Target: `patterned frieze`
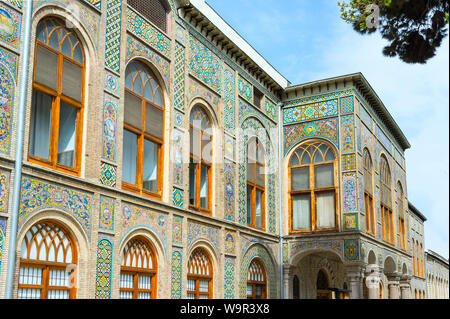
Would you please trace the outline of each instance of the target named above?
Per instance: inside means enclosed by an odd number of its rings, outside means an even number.
[[[196,80],[190,77],[189,80],[188,96],[188,100],[191,101],[195,98],[199,97],[205,100],[213,107],[215,111],[219,114],[220,108],[220,97],[208,88],[203,85]]]
[[[355,91],[352,89],[347,89],[349,90],[340,91],[324,94],[311,96],[309,97],[305,97],[288,101],[285,101],[285,108],[295,107],[300,105],[326,101],[328,100],[337,99],[341,97],[345,97],[351,95],[353,95]]]
[[[339,99],[332,99],[330,100],[320,101],[308,104],[304,104],[299,106],[288,108],[283,109],[283,122],[285,125],[290,124],[294,124],[303,121],[318,119],[326,117],[334,116],[338,115],[338,109]]]
[[[188,221],[187,238],[187,246],[190,247],[199,240],[205,240],[211,244],[219,252],[221,248],[221,241],[220,237],[221,233],[219,228],[212,226],[192,221]]]

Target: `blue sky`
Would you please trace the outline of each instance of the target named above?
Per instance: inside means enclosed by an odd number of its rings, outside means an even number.
[[[449,57],[449,41],[447,37],[435,57],[425,65],[408,65],[395,58],[384,57],[381,52],[386,42],[377,34],[366,36],[358,35],[350,26],[340,19],[340,12],[336,0],[207,0],[208,3],[270,63],[293,84],[297,84],[357,72],[362,72],[384,103],[410,142],[412,148],[406,151],[407,179],[408,199],[429,219],[425,224],[425,246],[448,258],[449,254]]]

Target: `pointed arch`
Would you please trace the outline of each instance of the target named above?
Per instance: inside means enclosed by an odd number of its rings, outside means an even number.
[[[192,252],[189,258],[187,266],[187,299],[212,299],[213,295],[213,267],[211,257],[207,250],[202,247],[196,247]]]

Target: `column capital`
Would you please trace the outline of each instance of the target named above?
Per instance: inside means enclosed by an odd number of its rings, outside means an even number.
[[[409,287],[412,277],[412,276],[405,274],[400,277],[400,284],[408,285]]]
[[[359,264],[351,264],[345,265],[346,272],[348,277],[350,281],[357,281],[361,280],[364,276],[364,267],[363,265],[358,263]]]
[[[387,273],[385,274],[388,279],[388,281],[393,283],[394,285],[394,283],[398,284],[400,280],[401,276],[401,274],[396,272],[390,272],[392,273]]]
[[[379,266],[374,264],[371,264],[366,266],[365,272],[366,280],[366,284],[369,289],[377,289],[379,288],[379,284],[381,280],[381,272]]]

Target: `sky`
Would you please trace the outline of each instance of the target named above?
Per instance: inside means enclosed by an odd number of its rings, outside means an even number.
[[[449,255],[449,38],[445,39],[436,56],[425,65],[407,64],[396,58],[390,58],[382,56],[382,48],[388,43],[377,34],[360,35],[341,19],[337,0],[206,0],[210,6],[276,69],[294,85],[357,72],[362,72],[406,136],[412,147],[406,151],[407,181],[408,200],[428,218],[425,224],[425,247],[434,251],[448,259]]]

